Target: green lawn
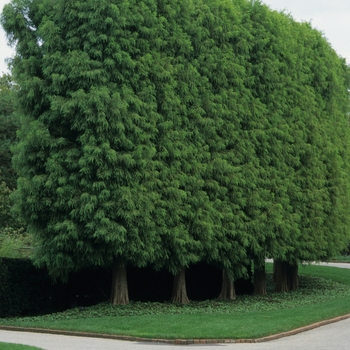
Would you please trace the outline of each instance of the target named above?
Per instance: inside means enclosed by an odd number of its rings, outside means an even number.
[[[300,289],[294,292],[286,293],[272,293],[271,276],[269,282],[269,294],[263,297],[243,296],[232,302],[209,301],[192,303],[188,306],[175,306],[170,304],[152,303],[133,303],[127,306],[113,306],[106,304],[101,304],[90,308],[68,310],[62,313],[37,317],[9,319],[1,319],[0,323],[13,325],[100,333],[135,336],[153,338],[166,338],[170,339],[179,338],[212,338],[217,339],[230,338],[234,339],[245,338],[256,338],[290,330],[319,321],[350,313],[350,270],[321,266],[307,266],[300,268]]]
[[[0,342],[0,349],[3,350],[43,350],[40,348],[24,345],[15,344],[9,343],[4,343]]]

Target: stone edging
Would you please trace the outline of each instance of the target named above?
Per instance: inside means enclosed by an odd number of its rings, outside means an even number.
[[[341,316],[331,319],[322,321],[306,326],[289,331],[269,336],[253,339],[157,339],[137,337],[130,336],[116,335],[93,333],[80,332],[60,330],[53,330],[38,328],[31,328],[11,326],[0,326],[0,330],[16,331],[60,335],[73,336],[88,337],[110,339],[140,342],[145,342],[164,343],[176,345],[208,344],[223,343],[256,343],[265,342],[293,335],[320,327],[329,324],[350,318],[350,314]]]

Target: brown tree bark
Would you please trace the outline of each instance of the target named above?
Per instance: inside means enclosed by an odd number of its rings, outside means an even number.
[[[127,279],[127,273],[126,268],[124,265],[117,262],[114,262],[113,266],[112,283],[110,302],[114,305],[123,305],[129,303],[128,288]]]
[[[276,282],[276,272],[277,266],[276,268],[277,264],[274,262],[276,262],[274,258],[273,263],[273,282],[277,283]]]
[[[289,288],[287,273],[287,263],[283,261],[279,260],[274,260],[274,272],[275,288],[276,292],[286,292],[290,289]]]
[[[288,273],[287,277],[288,279],[288,283],[289,289],[290,291],[298,289],[299,285],[298,268],[298,264],[296,263],[294,264],[288,264]]]
[[[218,297],[219,300],[232,300],[236,299],[236,296],[234,284],[233,280],[230,280],[225,270],[223,270],[222,277],[222,286],[221,291]]]
[[[178,304],[187,304],[190,302],[188,297],[187,295],[186,282],[185,273],[185,269],[183,268],[179,273],[174,276],[173,289],[173,291],[171,299],[171,303]]]
[[[265,266],[263,263],[262,265],[258,263],[259,262],[254,260],[254,290],[253,294],[256,295],[265,295],[267,294],[266,289],[266,279]]]

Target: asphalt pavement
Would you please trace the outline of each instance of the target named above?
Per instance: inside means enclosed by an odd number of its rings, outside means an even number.
[[[266,342],[254,343],[207,344],[189,345],[174,345],[161,343],[141,342],[136,342],[108,339],[61,335],[57,335],[42,333],[24,332],[0,330],[0,342],[23,344],[34,346],[47,350],[147,350],[154,349],[158,350],[185,349],[190,350],[207,349],[248,350],[278,350],[282,349],[287,350],[320,350],[327,349],[346,350],[350,349],[350,318],[341,321],[322,326],[312,330]],[[350,264],[326,263],[322,263],[322,265],[334,266],[342,268],[350,268]]]

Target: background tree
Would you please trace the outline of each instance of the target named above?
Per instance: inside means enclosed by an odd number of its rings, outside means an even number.
[[[16,186],[17,176],[12,166],[11,160],[12,156],[11,146],[14,146],[16,139],[16,132],[20,125],[19,114],[16,98],[16,86],[13,81],[12,77],[8,74],[4,74],[0,78],[0,256],[13,257],[27,257],[30,253],[31,238],[25,231],[25,224],[19,219],[17,215],[11,212],[12,204],[10,196]]]
[[[12,154],[11,151],[11,147],[14,143],[16,139],[16,132],[19,127],[20,122],[19,119],[19,115],[16,100],[16,88],[10,75],[6,74],[0,77],[0,181],[4,181],[10,189],[14,189],[16,186],[17,177],[11,163]]]
[[[6,186],[5,181],[0,184],[0,257],[22,258],[26,258],[30,256],[32,252],[31,246],[32,244],[32,237],[26,232],[24,223],[16,216],[11,211],[11,209],[13,204],[10,198],[10,196],[13,191]]]

